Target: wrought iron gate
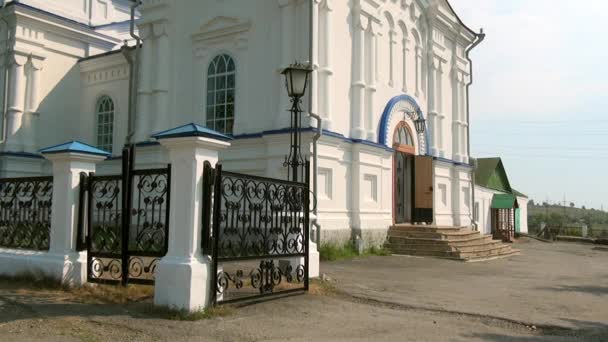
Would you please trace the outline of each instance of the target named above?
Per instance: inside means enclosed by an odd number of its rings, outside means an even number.
[[[207,221],[203,222],[203,251],[212,250],[214,282],[216,289],[214,293],[214,301],[219,304],[308,290],[309,209],[309,195],[308,176],[305,184],[223,171],[222,166],[218,164],[215,170],[207,163],[204,170],[203,193],[204,197],[203,206],[203,216]]]
[[[153,284],[157,262],[166,254],[168,245],[168,230],[170,182],[170,164],[167,168],[157,169],[123,171],[122,175],[97,176],[93,173],[83,176],[80,199],[79,234],[79,244],[81,249],[87,249],[87,281],[97,283],[123,284],[132,283]],[[86,219],[82,214],[86,213]]]

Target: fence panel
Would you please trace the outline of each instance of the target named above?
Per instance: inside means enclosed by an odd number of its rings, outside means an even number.
[[[48,251],[50,244],[50,231],[53,183],[53,177],[32,177],[28,178],[14,178],[0,179],[0,247],[44,251]]]

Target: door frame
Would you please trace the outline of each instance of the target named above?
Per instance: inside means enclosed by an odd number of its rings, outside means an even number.
[[[397,225],[396,219],[397,205],[396,190],[396,186],[395,186],[397,174],[396,175],[397,166],[397,162],[396,153],[402,153],[411,156],[416,156],[416,145],[407,145],[395,143],[395,135],[398,134],[400,128],[405,128],[408,132],[412,140],[413,144],[415,144],[414,139],[415,135],[413,134],[412,130],[405,120],[398,123],[393,132],[393,147],[394,151],[392,157],[393,170],[392,175],[391,183],[392,195],[392,223]],[[412,170],[412,188],[411,195],[412,207],[412,211],[411,216],[413,220],[413,212],[414,204],[413,206],[414,196],[414,178],[415,180],[414,170]]]

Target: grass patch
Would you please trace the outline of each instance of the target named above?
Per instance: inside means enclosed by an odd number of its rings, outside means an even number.
[[[335,283],[329,281],[325,281],[320,279],[311,279],[309,285],[309,294],[314,295],[324,296],[329,295],[337,295],[343,293],[338,288]]]
[[[0,281],[4,288],[33,290],[60,291],[70,296],[70,300],[86,304],[127,304],[133,302],[139,302],[153,297],[154,291],[154,286],[134,285],[129,285],[126,287],[112,285],[92,284],[76,287],[71,287],[62,283],[57,279],[46,275],[42,273],[35,273],[23,273],[11,276],[0,276]]]
[[[373,246],[370,248],[365,250],[360,256],[353,242],[350,242],[344,245],[332,244],[327,244],[321,245],[319,250],[320,256],[320,261],[328,261],[345,260],[352,259],[356,257],[367,256],[386,256],[392,254],[386,249],[381,247],[377,247]]]
[[[10,287],[22,287],[39,290],[64,290],[68,289],[68,286],[62,285],[60,280],[57,279],[44,274],[40,272],[26,272],[10,276],[4,275],[0,275],[0,283],[7,285]]]
[[[234,312],[233,308],[229,306],[217,306],[208,308],[208,309],[191,312],[184,310],[177,310],[165,307],[161,307],[150,305],[145,310],[146,314],[155,317],[163,319],[181,321],[195,321],[229,316]]]
[[[117,304],[122,305],[134,302],[139,302],[153,298],[154,292],[154,286],[136,285],[129,285],[125,287],[113,285],[108,285],[94,284],[80,287],[75,287],[67,289],[66,291],[74,296],[77,301],[88,304]]]

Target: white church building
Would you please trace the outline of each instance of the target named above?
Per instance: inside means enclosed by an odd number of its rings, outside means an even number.
[[[4,0],[0,22],[2,137],[0,159],[0,177],[48,175],[51,165],[37,152],[42,148],[75,139],[107,151],[114,155],[97,167],[100,174],[119,171],[121,151],[129,133],[129,107],[136,109],[132,140],[138,144],[137,165],[154,167],[168,162],[166,151],[151,137],[154,133],[193,122],[233,137],[230,147],[219,153],[224,170],[286,179],[285,155],[289,153],[290,105],[281,71],[296,61],[310,63],[314,70],[302,108],[313,116],[306,116],[304,145],[312,163],[313,185],[318,200],[317,222],[321,228],[321,242],[344,242],[358,235],[370,244],[382,245],[391,226],[400,223],[425,223],[437,226],[471,227],[473,218],[474,170],[470,162],[468,96],[473,67],[468,53],[483,39],[483,33],[474,32],[462,22],[446,0],[144,0],[136,9],[136,31],[130,33],[131,0]],[[424,118],[424,130],[416,129],[415,118]],[[136,50],[133,35],[141,38],[142,46]],[[322,130],[315,129],[319,123],[314,116],[321,117]],[[138,87],[130,96],[130,81]]]

